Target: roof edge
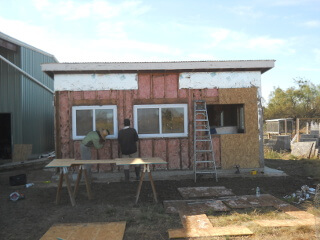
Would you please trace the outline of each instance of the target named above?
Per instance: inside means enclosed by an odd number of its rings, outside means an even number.
[[[4,39],[4,40],[12,43],[21,47],[24,47],[33,50],[42,54],[53,58],[57,63],[59,62],[54,55],[37,48],[21,41],[3,33],[3,32],[0,31],[0,38]]]
[[[237,70],[252,69],[259,70],[263,73],[273,68],[275,60],[235,60],[231,61],[192,61],[170,62],[116,62],[94,63],[47,63],[41,65],[43,71],[49,74],[59,73],[66,72],[73,72],[71,73],[87,71],[85,72],[118,71],[139,71],[176,70],[180,71],[183,70],[211,70],[218,69],[222,70],[224,69],[233,70],[231,69]]]

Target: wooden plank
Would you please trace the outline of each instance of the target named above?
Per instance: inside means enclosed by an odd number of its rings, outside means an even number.
[[[112,222],[108,223],[90,223],[68,224],[60,224],[54,225],[44,234],[40,240],[49,240],[56,239],[60,238],[64,240],[73,240],[77,239],[86,240],[122,240],[123,238],[126,225],[126,222]]]
[[[13,153],[12,162],[21,162],[26,161],[31,154],[32,152],[32,144],[15,144]]]
[[[133,165],[150,164],[168,164],[163,159],[156,157],[152,158],[116,158],[116,165]]]
[[[195,213],[198,214],[203,214],[208,211],[218,211],[216,212],[230,211],[230,208],[226,206],[223,202],[224,201],[213,199],[195,199],[193,200],[169,200],[163,201],[163,205],[166,213],[178,213],[182,211],[188,211],[193,214]]]
[[[94,164],[114,164],[118,162],[116,161],[121,162],[122,160],[122,158],[116,158],[118,159],[113,159],[95,160],[84,160],[66,159],[55,159],[52,161],[47,165],[44,167],[70,167],[71,165],[75,165]]]
[[[48,164],[44,167],[70,167],[73,161],[74,163],[75,159],[55,159],[53,160]]]
[[[205,197],[216,197],[229,196],[233,196],[235,195],[232,191],[231,189],[228,189],[223,186],[217,186],[213,187],[188,187],[178,188],[178,190],[181,195],[184,199],[195,198],[200,197],[198,198]]]
[[[314,219],[315,217],[314,215],[305,211],[286,211],[285,213],[293,217],[300,219]]]
[[[181,217],[182,222],[184,226],[184,229],[172,229],[168,230],[169,234],[169,238],[176,238],[197,237],[202,237],[225,236],[247,235],[251,235],[254,233],[247,228],[248,227],[240,226],[218,227],[213,227],[210,221],[204,213],[199,215],[193,215],[189,216],[183,215]]]
[[[208,232],[202,232],[200,233],[204,235],[197,234],[199,233],[194,233],[190,231],[186,231],[185,229],[175,229],[171,230],[171,229],[168,230],[169,236],[170,239],[175,238],[199,237],[207,237],[228,236],[236,236],[253,235],[252,231],[246,227],[242,226],[235,226],[233,227],[214,227]]]
[[[292,219],[286,220],[259,220],[253,221],[257,224],[264,227],[284,227],[303,226],[314,226],[315,224],[315,218],[310,218],[306,219],[296,219],[290,220]]]

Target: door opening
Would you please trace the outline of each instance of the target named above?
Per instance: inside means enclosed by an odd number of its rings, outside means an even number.
[[[0,113],[0,160],[11,159],[12,157],[12,153],[11,134],[11,114],[9,113]]]

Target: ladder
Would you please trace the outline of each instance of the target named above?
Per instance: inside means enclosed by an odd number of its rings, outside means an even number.
[[[215,160],[212,141],[210,131],[209,119],[208,118],[206,102],[202,100],[195,100],[194,103],[194,181],[196,182],[197,178],[197,174],[211,174],[215,175],[216,182],[217,180],[218,182],[217,173]],[[202,169],[198,169],[199,164],[206,164],[207,166],[205,170]]]

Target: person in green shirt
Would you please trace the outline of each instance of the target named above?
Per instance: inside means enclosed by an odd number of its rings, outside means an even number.
[[[93,131],[89,132],[82,141],[80,146],[81,160],[91,160],[91,148],[93,147],[96,149],[101,149],[106,141],[106,137],[110,134],[108,129],[102,129],[101,130]],[[90,179],[91,177],[91,164],[85,164],[84,167],[87,171]]]

